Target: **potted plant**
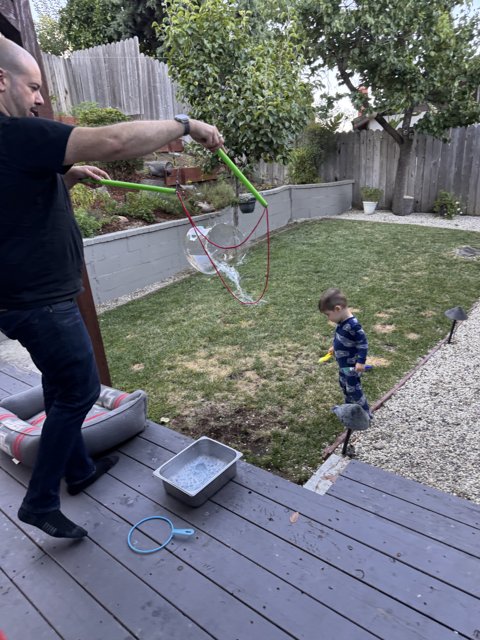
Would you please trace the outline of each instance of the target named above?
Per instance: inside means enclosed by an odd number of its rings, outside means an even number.
[[[375,210],[379,201],[383,194],[383,190],[375,187],[366,186],[361,188],[361,195],[363,203],[364,213],[373,213]]]
[[[241,213],[250,213],[254,211],[256,203],[256,198],[252,194],[248,193],[240,193],[238,197],[238,202]]]

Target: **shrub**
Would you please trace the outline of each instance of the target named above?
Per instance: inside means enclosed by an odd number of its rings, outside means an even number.
[[[78,120],[78,125],[90,127],[103,126],[120,122],[125,122],[131,119],[121,111],[117,109],[109,107],[106,108],[100,107],[94,103],[87,103],[82,103],[76,107],[74,112]]]
[[[89,101],[85,101],[76,105],[71,108],[72,115],[79,120],[82,114],[86,111],[99,108],[96,102]],[[85,124],[81,126],[86,126]]]
[[[109,193],[99,189],[93,189],[81,184],[76,184],[70,191],[70,195],[74,209],[83,209],[91,213],[98,210],[100,214],[107,214],[111,215],[117,213],[119,206]]]
[[[462,215],[465,213],[461,201],[457,199],[455,195],[446,191],[439,191],[437,198],[434,203],[433,208],[433,212],[438,214],[443,217],[450,219],[457,215]]]
[[[342,116],[338,115],[331,118],[321,123],[312,122],[305,129],[297,141],[297,146],[293,151],[290,157],[289,166],[289,180],[294,184],[308,184],[321,182],[319,175],[321,166],[325,159],[327,152],[331,150],[335,143],[335,139],[334,135],[340,124]]]
[[[375,187],[365,186],[360,189],[361,195],[363,201],[374,202],[378,202],[381,198],[383,194],[383,190]]]
[[[200,190],[199,196],[196,197],[197,201],[201,200],[207,202],[213,206],[215,210],[220,210],[235,203],[236,198],[234,189],[231,184],[224,180],[217,180],[216,182],[203,185]]]
[[[82,208],[75,209],[75,216],[76,220],[81,232],[82,237],[86,238],[95,236],[102,227],[102,223],[98,220],[90,213],[86,210]]]
[[[288,168],[289,181],[293,184],[313,184],[321,181],[315,161],[315,153],[310,147],[300,147],[292,151],[291,158]]]
[[[130,118],[121,111],[114,108],[105,108],[97,106],[96,103],[87,102],[78,104],[75,109],[77,116],[79,126],[95,127],[130,121]],[[120,180],[128,180],[132,178],[136,172],[143,168],[143,159],[138,159],[122,160],[102,163],[98,162],[96,164],[107,172],[113,179]]]
[[[143,220],[150,223],[155,222],[156,218],[154,214],[154,211],[159,208],[158,198],[148,193],[138,193],[128,192],[126,195],[125,202],[120,209],[120,213],[134,218]]]

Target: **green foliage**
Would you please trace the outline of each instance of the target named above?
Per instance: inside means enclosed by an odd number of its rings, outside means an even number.
[[[91,210],[94,208],[94,204],[97,198],[96,190],[79,183],[78,183],[69,191],[72,204],[75,209]]]
[[[107,107],[100,107],[94,102],[85,102],[80,104],[75,108],[77,111],[78,124],[81,126],[103,126],[120,122],[130,121],[130,118],[119,110],[115,108]]]
[[[322,123],[310,123],[302,133],[299,138],[296,149],[294,149],[291,155],[289,165],[289,179],[294,184],[310,184],[320,182],[319,171],[327,153],[335,143],[334,135],[342,119],[342,115],[340,114],[332,118],[326,120]]]
[[[479,121],[480,107],[475,98],[477,88],[480,84],[479,43],[479,15],[470,13],[468,4],[459,0],[443,0],[439,3],[428,0],[359,0],[346,6],[344,0],[300,0],[300,14],[309,43],[310,59],[319,65],[337,69],[341,83],[345,85],[355,106],[380,115],[402,114],[402,122],[407,116],[406,127],[410,126],[409,117],[418,105],[428,105],[428,112],[414,127],[439,138],[448,127],[463,126]],[[367,86],[371,92],[370,98],[359,91],[360,86]],[[358,76],[358,83],[354,84],[351,79]],[[397,135],[409,135],[407,130]]]
[[[75,118],[80,119],[83,113],[87,112],[88,113],[95,109],[99,109],[98,103],[91,101],[84,101],[74,106],[71,109],[72,114]],[[89,126],[87,125],[81,125],[84,126]]]
[[[57,19],[46,14],[41,14],[35,23],[35,27],[37,38],[41,51],[54,55],[60,56],[70,48],[67,40],[60,27],[58,19]]]
[[[161,54],[162,38],[158,35],[156,30],[153,26],[153,22],[162,23],[165,13],[164,4],[162,0],[136,0],[135,2],[122,0],[111,0],[111,5],[114,16],[114,20],[112,24],[112,30],[116,35],[120,39],[128,38],[138,36],[140,49],[143,53],[158,58]]]
[[[92,188],[82,184],[76,184],[70,191],[70,196],[74,209],[84,209],[91,213],[97,212],[101,215],[110,215],[118,213],[119,204],[111,197],[109,193],[98,188]]]
[[[95,236],[102,227],[102,223],[93,215],[83,208],[76,208],[75,211],[75,216],[76,220],[81,232],[82,237],[86,238]]]
[[[361,196],[363,201],[374,202],[378,202],[381,198],[383,194],[383,190],[382,189],[369,186],[365,186],[360,188]]]
[[[289,181],[293,184],[312,184],[321,182],[315,160],[315,152],[309,147],[300,147],[293,150],[288,168]]]
[[[457,215],[463,215],[465,212],[461,201],[457,199],[455,195],[442,189],[438,194],[433,206],[433,212],[437,213],[444,218],[451,219]]]
[[[104,126],[121,122],[131,121],[129,117],[116,108],[108,108],[99,107],[96,103],[88,102],[84,102],[74,107],[77,113],[78,123],[81,126]],[[101,163],[97,162],[96,164],[107,172],[113,179],[120,180],[131,180],[135,173],[144,167],[142,159],[131,159],[129,160],[121,160],[110,162]]]
[[[155,222],[156,218],[155,219],[154,211],[159,208],[158,200],[155,196],[145,192],[128,192],[126,195],[125,202],[120,209],[120,213],[134,218],[143,220],[150,223]]]
[[[200,189],[200,194],[199,196],[200,200],[205,201],[212,205],[216,211],[231,205],[234,203],[236,198],[235,191],[231,184],[224,180],[217,180],[217,181],[203,185]]]
[[[111,24],[115,15],[110,0],[68,0],[67,4],[59,12],[59,27],[63,36],[69,43],[73,50],[83,49],[112,42],[117,39],[112,32]]]
[[[224,135],[229,153],[239,164],[264,160],[286,162],[296,136],[308,120],[312,101],[311,90],[301,77],[304,64],[303,47],[293,9],[288,13],[271,0],[254,4],[255,13],[240,8],[235,0],[169,0],[166,5],[167,19],[162,26],[157,26],[158,32],[165,40],[164,46],[170,74],[180,87],[180,98],[189,103],[193,117],[215,124]],[[275,21],[264,19],[267,14],[274,16]]]

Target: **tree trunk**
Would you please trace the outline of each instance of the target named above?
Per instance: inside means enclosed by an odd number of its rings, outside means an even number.
[[[411,213],[413,201],[411,197],[406,199],[406,187],[413,145],[413,137],[411,134],[411,121],[413,113],[413,105],[404,112],[401,134],[401,143],[397,138],[396,140],[400,145],[400,153],[395,180],[392,208],[392,212],[396,215],[407,215]]]
[[[411,213],[411,207],[405,206],[405,200],[404,200],[408,176],[408,172],[413,148],[413,141],[408,136],[400,146],[400,153],[395,181],[392,208],[392,212],[397,215],[407,215]]]

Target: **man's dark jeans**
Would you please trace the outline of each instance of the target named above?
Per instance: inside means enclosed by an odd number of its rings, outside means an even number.
[[[18,340],[29,352],[34,363],[42,374],[42,382],[47,416],[42,431],[37,458],[22,506],[32,513],[43,513],[59,509],[60,505],[59,492],[61,478],[65,476],[67,483],[74,483],[85,479],[95,471],[95,465],[87,453],[81,432],[81,426],[88,412],[100,394],[100,385],[91,341],[75,301],[71,300],[33,309],[18,311],[14,310],[0,311],[0,328],[9,338]]]

